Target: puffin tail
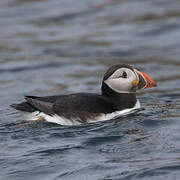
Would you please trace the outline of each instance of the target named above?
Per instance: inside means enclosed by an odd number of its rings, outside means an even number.
[[[10,107],[15,108],[13,109],[18,109],[18,104],[11,104]]]
[[[19,104],[12,104],[9,106],[17,110],[27,112],[33,112],[37,110],[31,105],[27,102],[23,102]]]

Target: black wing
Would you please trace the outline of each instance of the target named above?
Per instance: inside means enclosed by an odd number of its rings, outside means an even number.
[[[116,108],[113,103],[113,102],[110,101],[110,99],[106,98],[101,95],[88,93],[81,93],[77,94],[72,94],[64,96],[59,97],[55,102],[54,105],[54,111],[58,114],[62,112],[65,113],[69,113],[78,111],[90,113],[108,113],[112,112],[116,110]]]
[[[50,115],[54,114],[53,107],[53,103],[51,103],[39,100],[38,98],[33,99],[28,97],[24,98],[26,99],[27,103],[34,107],[35,109]]]
[[[117,110],[115,105],[114,104],[110,99],[98,94],[82,93],[78,93],[80,94],[61,95],[55,96],[39,97],[27,96],[25,99],[28,101],[22,103],[18,105],[20,108],[20,105],[24,108],[19,109],[19,110],[28,108],[28,106],[35,111],[36,110],[38,110],[47,114],[51,115],[56,114],[60,116],[64,116],[64,117],[69,119],[72,118],[77,118],[82,121],[85,122],[87,118],[91,118],[98,115],[98,114],[105,113],[109,113],[113,112]]]
[[[80,93],[82,94],[73,94],[65,96],[58,98],[56,102],[54,104],[53,109],[56,115],[62,116],[68,119],[75,119],[83,123],[87,122],[89,118],[90,119],[93,119],[97,116],[103,113],[110,113],[116,111],[116,107],[114,105],[109,99],[102,96],[103,95],[84,93]]]

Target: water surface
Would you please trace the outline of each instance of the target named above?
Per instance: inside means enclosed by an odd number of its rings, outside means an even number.
[[[180,178],[180,117],[180,43],[179,39],[180,29],[180,2],[176,0],[132,0],[88,0],[84,1],[62,0],[0,0],[0,108],[0,180],[37,180],[41,179],[48,180],[70,179],[77,180],[87,180],[144,179],[159,180]],[[26,121],[16,111],[10,108],[9,104],[22,101],[25,95],[39,95],[65,94],[73,92],[100,92],[100,86],[103,74],[110,65],[124,63],[129,64],[147,73],[158,83],[158,87],[142,91],[137,94],[143,108],[142,110],[133,114],[105,122],[69,127],[48,123],[36,123],[31,125],[17,126]]]

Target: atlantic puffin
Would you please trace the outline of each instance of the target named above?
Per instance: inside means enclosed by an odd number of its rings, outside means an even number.
[[[118,64],[110,67],[106,72],[103,78],[101,88],[102,94],[90,93],[80,93],[64,95],[57,95],[40,97],[34,96],[25,96],[25,101],[19,104],[11,104],[10,106],[22,112],[26,115],[28,120],[37,120],[40,118],[46,120],[46,121],[63,125],[78,125],[78,124],[95,122],[112,119],[123,114],[128,113],[136,109],[140,108],[140,104],[138,99],[136,97],[136,90],[139,90],[156,86],[156,82],[147,75],[145,73],[133,68],[129,65],[123,64]]]

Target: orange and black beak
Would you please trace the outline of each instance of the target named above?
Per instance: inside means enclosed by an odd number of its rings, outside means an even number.
[[[140,89],[138,90],[143,89],[157,86],[154,80],[151,79],[148,75],[143,72],[139,71],[135,69],[134,70],[137,75],[138,81],[137,85],[137,89]]]

